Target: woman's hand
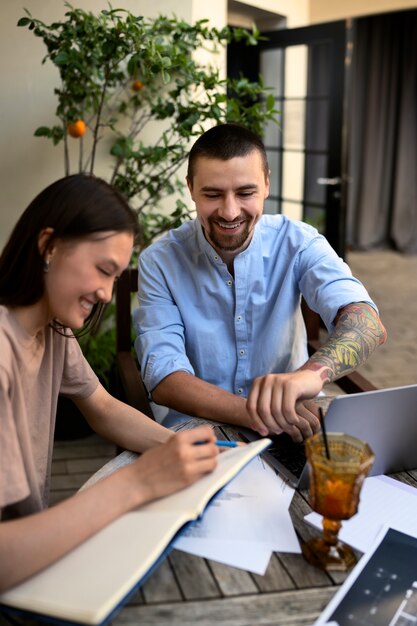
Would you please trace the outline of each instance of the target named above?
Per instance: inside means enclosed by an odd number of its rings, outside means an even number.
[[[134,472],[134,478],[139,489],[140,504],[168,495],[186,487],[216,468],[219,451],[215,443],[216,439],[212,428],[208,426],[204,426],[175,434],[164,444],[145,451],[130,467]]]

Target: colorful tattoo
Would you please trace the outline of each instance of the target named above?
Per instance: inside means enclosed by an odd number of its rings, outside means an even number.
[[[331,382],[352,371],[365,362],[376,348],[386,341],[386,331],[380,320],[378,315],[372,307],[364,303],[352,303],[342,308],[337,316],[335,329],[327,341],[300,369],[307,369],[318,371],[324,383]]]

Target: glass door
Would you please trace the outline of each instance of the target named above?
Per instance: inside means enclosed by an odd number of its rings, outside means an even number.
[[[268,124],[264,136],[271,172],[271,187],[270,196],[265,204],[265,213],[281,213],[310,223],[325,235],[338,254],[344,256],[345,240],[345,209],[342,167],[342,141],[345,71],[346,31],[345,21],[294,29],[286,29],[262,33],[268,39],[257,46],[259,54],[257,70],[262,74],[265,84],[271,87],[276,101],[276,107],[280,112],[280,127],[273,123]],[[240,62],[240,68],[236,67],[236,51],[232,49],[228,53],[232,58],[228,63],[234,74],[240,71],[255,78],[253,50],[251,50],[251,68],[245,68],[245,63]]]

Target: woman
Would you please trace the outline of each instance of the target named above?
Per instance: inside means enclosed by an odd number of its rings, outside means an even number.
[[[7,589],[47,566],[124,513],[144,503],[179,490],[214,469],[218,452],[211,428],[203,427],[176,435],[129,406],[111,397],[101,385],[83,356],[71,330],[94,324],[104,304],[111,300],[114,282],[129,262],[137,229],[135,216],[122,196],[103,180],[81,174],[64,178],[50,185],[35,198],[20,218],[0,258],[0,591]],[[96,432],[123,447],[144,453],[134,462],[89,488],[47,510],[47,504],[57,400],[59,393],[70,396]],[[204,445],[193,445],[198,441],[205,441]]]

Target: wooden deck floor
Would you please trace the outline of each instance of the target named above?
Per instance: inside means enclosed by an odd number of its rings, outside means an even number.
[[[74,493],[85,483],[88,478],[108,461],[116,455],[116,446],[102,439],[96,435],[91,435],[86,437],[69,441],[56,441],[54,446],[50,500],[51,505],[56,503],[68,497]]]
[[[388,341],[375,352],[359,371],[378,387],[383,388],[413,384],[417,383],[417,255],[404,255],[391,250],[373,251],[367,252],[352,252],[346,257],[354,275],[362,281],[379,308],[381,318],[388,332]]]

